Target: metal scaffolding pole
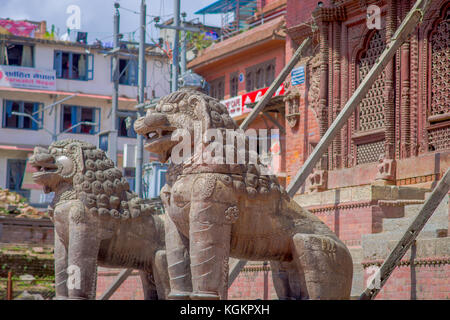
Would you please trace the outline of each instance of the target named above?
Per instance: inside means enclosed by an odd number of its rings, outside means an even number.
[[[141,0],[140,15],[140,30],[139,53],[139,58],[138,62],[139,66],[138,79],[138,84],[139,88],[138,93],[138,103],[143,105],[145,98],[144,92],[145,88],[145,42],[146,20],[146,7],[145,0]],[[137,135],[136,158],[135,180],[136,190],[135,190],[139,197],[142,197],[142,177],[143,155],[143,135]],[[142,117],[144,115],[142,106],[141,108],[138,108],[137,113],[138,117]]]
[[[179,39],[180,17],[180,0],[174,0],[174,24],[175,30],[173,46],[172,57],[173,58],[172,65],[172,86],[171,91],[174,92],[178,90],[178,80],[179,72],[178,74],[179,60]]]
[[[118,129],[117,113],[118,107],[118,101],[119,79],[119,64],[117,52],[112,55],[113,86],[112,98],[111,121],[111,131],[109,132],[108,147],[108,155],[113,161],[116,166],[117,164],[117,151]],[[119,33],[120,15],[119,10],[120,4],[116,2],[114,5],[115,9],[114,20],[113,45],[115,51],[119,51]]]

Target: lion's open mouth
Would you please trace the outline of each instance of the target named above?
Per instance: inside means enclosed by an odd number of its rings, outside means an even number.
[[[146,144],[149,145],[153,143],[164,139],[164,140],[169,138],[170,140],[171,135],[174,130],[170,128],[164,128],[166,129],[159,128],[155,130],[153,130],[151,131],[146,134]]]
[[[57,168],[57,165],[49,163],[50,164],[33,165],[31,166],[37,170],[38,171],[33,173],[33,178],[38,177],[44,174],[56,172]]]

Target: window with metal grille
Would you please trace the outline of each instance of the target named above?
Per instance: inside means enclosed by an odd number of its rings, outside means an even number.
[[[93,80],[94,74],[93,54],[88,54],[69,52],[59,51],[55,51],[54,56],[54,70],[56,70],[56,74],[57,78],[75,80]]]
[[[39,130],[39,122],[42,123],[43,116],[43,112],[38,112],[42,105],[41,103],[35,102],[4,100],[3,124],[3,128],[7,128],[24,129]],[[19,114],[26,114],[31,116],[34,120],[29,117]]]
[[[72,133],[95,134],[99,131],[100,115],[100,108],[79,106],[67,105],[63,105],[61,115],[61,132],[65,131],[73,127],[69,132]],[[75,126],[81,122],[88,122],[85,124]],[[88,124],[89,123],[96,123],[96,125],[92,125]]]

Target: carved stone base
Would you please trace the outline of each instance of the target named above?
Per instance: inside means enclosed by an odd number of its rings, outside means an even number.
[[[375,185],[395,185],[396,181],[396,160],[392,159],[382,159],[377,167],[378,171],[378,172],[375,178]]]
[[[319,192],[327,190],[327,171],[325,170],[318,170],[314,169],[313,171],[314,172],[309,175],[308,180],[309,182],[307,187],[307,191],[311,193],[314,192]]]

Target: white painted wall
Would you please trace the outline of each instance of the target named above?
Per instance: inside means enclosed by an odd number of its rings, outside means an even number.
[[[38,130],[15,129],[3,128],[4,100],[14,100],[36,102],[40,102],[44,105],[49,105],[67,96],[56,96],[45,93],[10,91],[0,88],[0,145],[19,146],[31,149],[38,145],[47,146],[52,143],[52,136],[42,129]],[[110,97],[112,95],[113,85],[111,81],[111,57],[105,57],[96,50],[91,49],[90,53],[94,55],[94,79],[87,81],[57,79],[56,84],[57,91],[61,91],[90,94]],[[158,57],[146,56],[147,64],[146,90],[147,98],[153,98],[153,89],[155,97],[160,97],[168,94],[170,90],[169,79],[169,67],[167,61]],[[42,69],[53,69],[54,50],[60,50],[74,52],[85,53],[85,49],[77,47],[36,43],[34,52],[35,60],[35,68]],[[100,132],[111,128],[111,119],[109,118],[111,107],[111,100],[102,98],[74,97],[63,104],[101,108],[101,121]],[[0,187],[6,187],[7,159],[26,159],[29,151],[8,151],[0,148]],[[61,106],[52,109],[44,112],[44,127],[53,132],[56,127],[56,132],[60,133],[61,113]],[[69,138],[81,140],[97,145],[98,135],[80,134],[69,134],[58,135],[58,140]],[[119,85],[119,96],[133,99],[137,99],[137,87],[124,85]],[[118,137],[118,152],[123,154],[124,144],[135,144],[137,139]],[[128,101],[120,100],[118,110],[133,110],[137,100]],[[31,203],[37,203],[42,192],[41,190],[31,190]],[[149,152],[144,152],[144,162],[148,162]]]
[[[57,79],[56,86],[59,91],[81,92],[91,94],[106,95],[111,96],[113,88],[113,84],[111,81],[111,56],[105,56],[97,50],[92,49],[89,51],[94,57],[94,79],[89,81],[75,80]],[[146,56],[146,70],[147,74],[145,90],[148,98],[152,98],[152,90],[155,90],[155,96],[158,97],[169,93],[170,88],[169,83],[169,68],[166,60],[159,57]],[[42,69],[53,69],[54,51],[59,50],[77,53],[88,53],[84,48],[55,45],[51,46],[42,44],[35,44],[35,67]],[[119,85],[119,96],[125,96],[129,98],[137,98],[137,86]]]

